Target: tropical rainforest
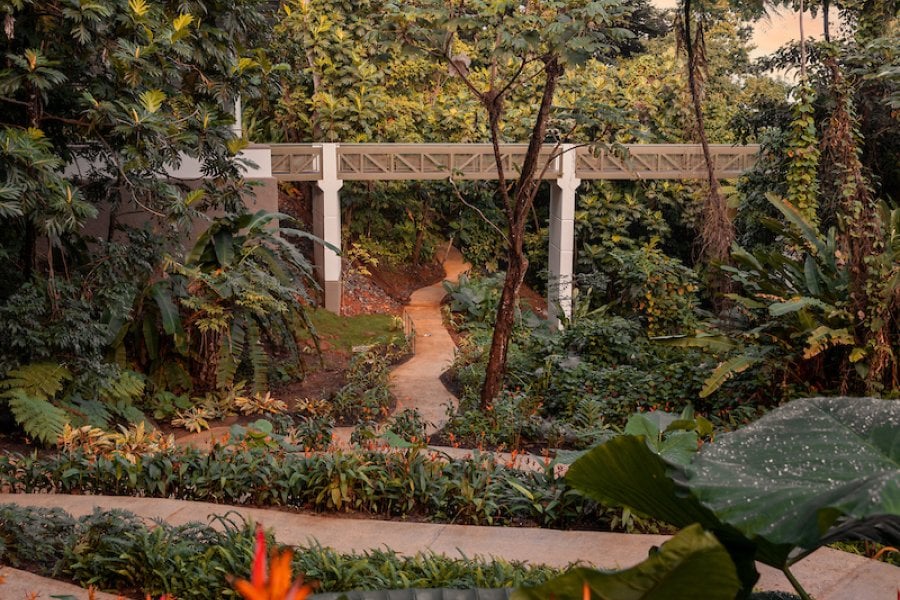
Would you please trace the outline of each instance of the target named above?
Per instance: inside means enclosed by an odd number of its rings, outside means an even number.
[[[591,430],[619,424],[635,410],[692,408],[731,427],[790,398],[821,393],[896,396],[900,377],[898,318],[900,314],[897,5],[887,1],[807,3],[806,19],[825,20],[826,39],[795,42],[770,55],[752,60],[751,25],[782,5],[750,2],[685,2],[668,11],[647,2],[473,2],[292,0],[286,2],[3,0],[0,144],[0,413],[8,431],[53,444],[67,427],[111,428],[153,417],[198,426],[236,400],[266,407],[272,389],[315,372],[317,286],[303,210],[264,215],[246,208],[255,185],[242,177],[242,150],[250,144],[302,142],[528,142],[522,176],[495,182],[348,183],[342,193],[344,261],[348,268],[429,263],[450,238],[474,268],[450,293],[449,317],[463,344],[451,372],[463,404],[452,420],[467,435],[509,445],[521,437],[591,440]],[[547,329],[540,310],[519,303],[522,288],[546,293],[549,192],[537,178],[540,146],[561,142],[619,151],[634,143],[760,144],[756,165],[737,181],[719,181],[710,166],[702,180],[584,181],[577,200],[574,309],[559,332]],[[201,164],[203,180],[178,179],[172,170],[187,159]],[[284,183],[281,196],[309,204],[310,188]]]

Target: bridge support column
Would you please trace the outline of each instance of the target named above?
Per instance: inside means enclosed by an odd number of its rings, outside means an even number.
[[[561,149],[560,164],[560,177],[551,183],[548,301],[548,314],[551,328],[561,328],[560,316],[570,317],[572,313],[572,297],[574,262],[574,222],[576,199],[576,191],[582,181],[575,176],[575,145],[563,145]]]
[[[337,177],[337,144],[327,143],[322,145],[322,179],[316,182],[313,195],[313,210],[314,234],[339,251],[341,247],[341,220],[339,191],[344,183]],[[315,262],[317,275],[324,294],[324,307],[332,313],[340,314],[342,293],[341,274],[341,258],[337,252],[318,243],[315,247]]]

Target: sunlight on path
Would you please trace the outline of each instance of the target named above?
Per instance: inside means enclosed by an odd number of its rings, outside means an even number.
[[[391,391],[397,399],[397,412],[407,409],[416,409],[428,424],[426,432],[429,436],[439,430],[447,420],[446,415],[448,404],[456,408],[457,400],[444,386],[439,377],[453,361],[456,346],[443,324],[440,302],[446,294],[442,282],[414,291],[406,308],[415,328],[415,354],[411,359],[394,369],[390,376]],[[471,268],[456,248],[451,247],[443,263],[445,279],[455,283],[460,275]]]

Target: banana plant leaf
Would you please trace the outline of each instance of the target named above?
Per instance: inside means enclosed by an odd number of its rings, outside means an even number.
[[[784,560],[788,565],[804,556],[841,530],[847,536],[865,533],[876,541],[892,545],[900,542],[891,532],[897,533],[896,520],[900,512],[900,402],[886,400],[840,397],[803,399],[792,402],[770,413],[747,427],[719,436],[715,443],[707,446],[683,472],[673,474],[679,484],[686,486],[703,505],[754,541],[761,538],[778,547],[796,547]]]
[[[734,565],[728,553],[713,535],[705,531],[697,524],[684,529],[641,563],[629,569],[616,572],[605,572],[584,568],[574,569],[540,586],[532,588],[521,588],[513,594],[512,600],[581,600],[588,597],[584,586],[590,589],[590,597],[609,600],[692,600],[699,598],[707,600],[733,600],[740,588]]]

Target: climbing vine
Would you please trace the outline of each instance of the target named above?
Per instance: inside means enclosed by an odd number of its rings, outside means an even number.
[[[820,158],[813,103],[815,92],[809,82],[804,82],[799,86],[797,102],[792,107],[793,120],[790,125],[787,153],[789,159],[786,176],[787,190],[787,198],[804,216],[810,223],[818,225],[819,185],[817,172]]]

